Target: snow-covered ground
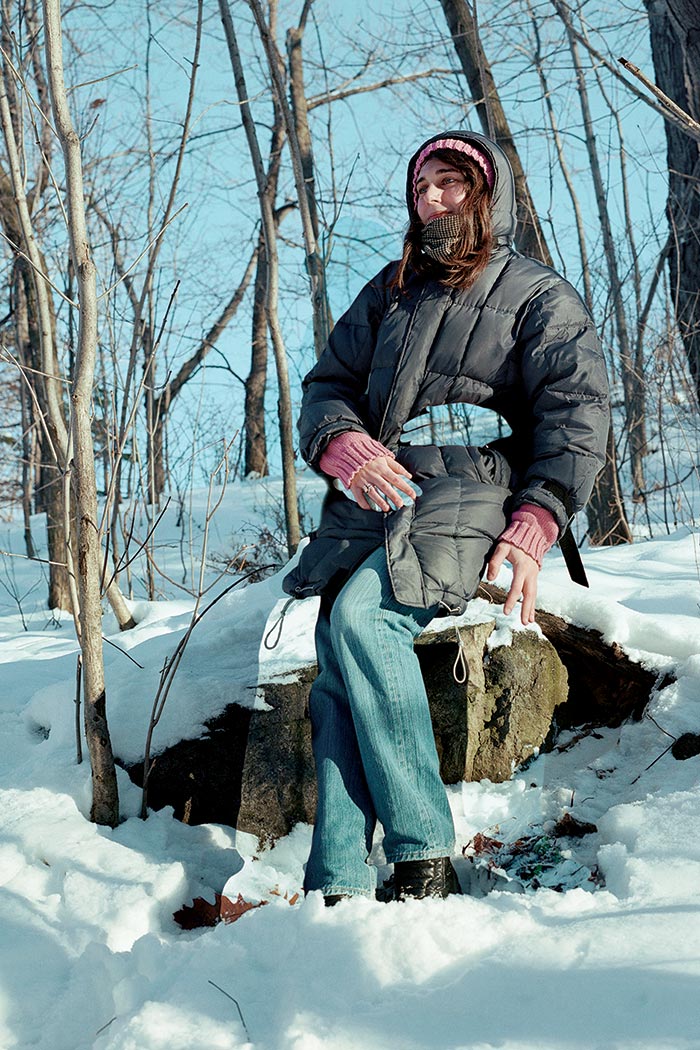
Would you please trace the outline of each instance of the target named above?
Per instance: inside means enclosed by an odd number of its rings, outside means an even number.
[[[700,733],[700,537],[685,527],[669,536],[625,547],[587,551],[590,591],[569,584],[559,553],[549,554],[541,577],[540,604],[620,643],[635,658],[676,676],[651,702],[648,719],[580,737],[563,736],[560,750],[540,757],[506,784],[466,784],[449,789],[461,848],[473,844],[455,862],[467,894],[444,901],[378,903],[357,899],[327,910],[318,895],[299,896],[311,829],[301,826],[264,853],[253,838],[220,826],[184,827],[166,810],[139,820],[140,792],[120,774],[123,821],[114,831],[89,824],[90,780],[88,764],[76,765],[74,734],[75,643],[71,622],[54,623],[44,608],[45,588],[35,563],[0,557],[0,875],[0,1049],[71,1050],[426,1050],[698,1050],[700,1046],[700,755],[680,762],[665,748],[684,732]],[[231,590],[196,628],[156,732],[155,749],[190,734],[231,699],[255,705],[257,681],[311,659],[312,600],[290,609],[275,653],[258,652],[260,640],[284,604],[278,576]],[[115,748],[125,758],[139,758],[161,666],[189,622],[193,602],[184,592],[174,600],[137,604],[138,628],[123,636],[106,616],[107,636],[131,656],[106,647],[108,712]],[[232,485],[215,521],[209,549],[220,556],[253,537],[279,500],[278,482]],[[172,918],[179,907],[216,892],[264,905],[231,923],[185,933]],[[187,568],[174,508],[159,525],[159,561],[170,576]],[[555,838],[553,825],[567,813],[598,828],[583,839]],[[200,535],[204,504],[199,493],[185,514],[186,534]],[[1,528],[0,548],[21,551],[21,528]],[[304,502],[314,515],[322,486],[307,478]],[[516,614],[499,622],[500,639],[519,628]]]

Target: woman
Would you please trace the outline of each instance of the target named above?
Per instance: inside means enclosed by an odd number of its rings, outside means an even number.
[[[321,890],[328,905],[348,896],[374,894],[376,876],[367,861],[377,820],[383,825],[386,860],[394,865],[395,897],[445,896],[460,889],[450,858],[454,848],[454,826],[439,770],[426,695],[412,641],[436,614],[461,614],[486,569],[493,580],[505,559],[513,566],[512,582],[505,605],[506,614],[522,599],[522,622],[533,622],[537,578],[543,555],[586,502],[604,458],[609,416],[604,362],[590,316],[574,289],[552,269],[519,255],[511,246],[515,225],[514,180],[506,156],[493,141],[472,132],[452,131],[436,135],[421,146],[408,165],[407,200],[410,221],[401,261],[388,265],[364,288],[333,331],[323,355],[306,378],[300,422],[301,453],[311,466],[337,480],[324,502],[320,526],[284,583],[290,595],[322,595],[316,638],[319,672],[309,698],[319,801],[304,890]],[[501,415],[513,431],[509,439],[484,448],[402,444],[403,425],[429,407],[457,402],[481,405]]]

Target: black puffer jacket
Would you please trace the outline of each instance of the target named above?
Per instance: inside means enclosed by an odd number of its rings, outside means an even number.
[[[394,593],[403,604],[461,612],[476,589],[492,546],[507,523],[509,510],[525,502],[541,505],[553,513],[562,531],[589,498],[593,482],[604,461],[609,418],[606,371],[600,346],[590,315],[573,287],[552,269],[518,254],[511,246],[515,225],[514,181],[507,157],[495,143],[472,132],[448,131],[433,138],[463,138],[491,157],[496,175],[492,211],[495,246],[486,270],[466,292],[450,289],[435,280],[414,276],[402,295],[388,287],[397,265],[392,262],[367,284],[334,329],[322,357],[303,382],[304,398],[299,422],[301,455],[315,469],[327,442],[346,430],[363,430],[395,452],[424,490],[416,505],[385,514],[362,510],[342,493],[329,489],[319,527],[284,584],[288,593],[300,596],[334,590],[375,547],[385,543]],[[458,402],[480,405],[502,415],[513,433],[500,447],[406,446],[399,444],[403,425],[429,407]],[[409,212],[413,211],[412,168],[425,142],[409,164],[407,190]]]

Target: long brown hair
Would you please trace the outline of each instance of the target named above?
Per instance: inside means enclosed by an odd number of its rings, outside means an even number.
[[[465,178],[466,197],[460,208],[460,214],[463,218],[462,230],[449,261],[439,262],[429,257],[421,248],[421,238],[423,226],[414,208],[404,242],[403,254],[391,286],[403,291],[411,272],[431,277],[450,287],[465,289],[471,286],[486,267],[491,253],[493,242],[490,201],[491,195],[485,175],[479,165],[465,154],[453,149],[438,149],[430,154],[430,158],[443,161],[460,172]]]

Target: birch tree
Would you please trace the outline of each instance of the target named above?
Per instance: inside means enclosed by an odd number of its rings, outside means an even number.
[[[85,729],[92,770],[93,796],[90,818],[97,823],[115,827],[119,818],[118,788],[107,719],[102,639],[102,614],[100,596],[101,560],[94,455],[91,427],[92,395],[97,343],[97,301],[95,269],[86,223],[80,139],[75,131],[68,106],[64,75],[60,0],[43,0],[44,27],[48,77],[54,123],[64,157],[68,230],[71,259],[78,282],[78,342],[71,394],[71,452],[74,465],[73,477],[77,511],[77,552],[76,569],[80,604],[79,639],[81,647]]]

